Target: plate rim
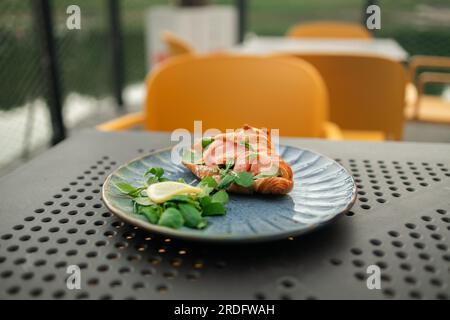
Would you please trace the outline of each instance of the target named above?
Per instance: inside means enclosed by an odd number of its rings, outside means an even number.
[[[330,223],[349,211],[353,206],[356,201],[357,195],[356,188],[356,184],[353,177],[348,170],[335,160],[318,152],[305,148],[301,148],[287,144],[279,144],[279,146],[289,147],[307,151],[325,158],[333,162],[343,169],[351,179],[352,183],[352,195],[350,200],[344,209],[327,220],[318,223],[312,224],[305,228],[292,231],[286,231],[261,237],[259,234],[238,237],[214,235],[202,236],[192,233],[181,232],[177,229],[174,229],[149,223],[133,217],[121,210],[116,208],[110,203],[106,196],[106,187],[110,182],[113,175],[121,169],[138,160],[152,155],[170,150],[174,147],[172,146],[157,149],[134,158],[124,163],[111,172],[104,181],[102,187],[102,201],[110,212],[119,218],[132,225],[153,233],[174,238],[198,242],[223,243],[246,243],[265,242],[286,239],[290,237],[296,237],[310,232]]]

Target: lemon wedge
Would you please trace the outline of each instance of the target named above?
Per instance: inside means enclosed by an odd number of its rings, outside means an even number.
[[[153,202],[158,203],[162,203],[168,200],[174,196],[178,195],[199,194],[203,190],[185,183],[170,181],[161,182],[150,185],[147,189],[147,195]]]

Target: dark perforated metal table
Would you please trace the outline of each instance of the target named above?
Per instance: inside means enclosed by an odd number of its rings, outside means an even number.
[[[104,133],[86,131],[64,142],[0,180],[0,297],[4,299],[28,298],[155,299],[328,299],[332,298],[381,299],[449,299],[450,292],[450,144],[334,142],[306,139],[286,139],[284,143],[314,150],[336,159],[354,175],[358,188],[358,198],[352,210],[329,226],[305,236],[271,243],[247,245],[209,245],[162,238],[134,228],[117,219],[106,210],[100,198],[101,185],[108,173],[121,163],[151,150],[168,146],[170,142],[169,135],[156,133]],[[73,263],[81,268],[81,290],[68,290],[66,286],[66,268]],[[368,290],[366,284],[366,267],[373,264],[381,268],[381,289]]]

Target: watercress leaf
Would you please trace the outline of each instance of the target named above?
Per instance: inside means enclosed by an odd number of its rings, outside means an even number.
[[[116,183],[115,182],[115,186],[123,193],[128,194],[136,192],[139,188],[133,186],[126,182],[121,181]]]
[[[251,173],[247,172],[238,172],[234,182],[239,185],[243,187],[248,187],[252,186],[254,182],[253,180],[253,176]]]
[[[142,195],[141,192],[145,189],[141,187],[142,188],[137,188],[133,191],[127,194],[130,196],[134,198],[136,197],[140,197]]]
[[[214,138],[212,137],[206,137],[202,139],[202,148],[204,149],[210,145],[214,140]]]
[[[164,173],[164,169],[163,169],[159,167],[153,167],[151,168],[150,168],[145,172],[144,176],[147,176],[149,174],[153,174],[155,177],[160,178],[162,177]]]
[[[214,202],[226,204],[228,202],[229,198],[229,197],[226,191],[224,190],[220,190],[211,196],[211,202]]]
[[[159,181],[158,177],[154,176],[152,176],[148,178],[146,182],[148,186],[149,185],[159,182]]]
[[[203,188],[202,186],[202,192],[198,195],[201,196],[209,196],[210,193],[214,190],[213,188],[204,186]]]
[[[209,176],[207,177],[205,177],[197,186],[201,188],[203,190],[202,194],[205,196],[210,194],[214,189],[217,185],[217,183],[215,179]]]
[[[246,149],[253,150],[253,149],[249,142],[247,141],[240,141],[240,143],[238,143],[246,148]]]
[[[176,195],[172,197],[167,201],[182,202],[191,202],[192,200],[192,198],[186,195]]]
[[[194,206],[199,209],[200,209],[200,205],[198,201],[190,196],[184,195],[177,195],[175,196],[174,196],[170,199],[167,201],[178,203],[187,203]]]
[[[212,201],[210,196],[207,196],[199,198],[200,205],[201,207],[205,207],[209,205]]]
[[[206,186],[213,188],[215,188],[217,186],[217,182],[213,177],[209,176],[207,176],[200,181],[198,185],[199,187]]]
[[[138,212],[141,215],[145,216],[148,221],[153,224],[157,224],[160,218],[160,213],[157,206],[140,206]]]
[[[211,203],[203,207],[203,213],[202,211],[203,216],[223,215],[225,214],[225,207],[223,203],[215,202],[211,202]]]
[[[235,180],[236,178],[234,175],[230,174],[226,174],[226,175],[222,177],[222,179],[219,184],[218,183],[217,189],[225,189],[229,187]]]
[[[163,203],[164,210],[165,209],[173,207],[171,208],[177,208],[177,203],[175,202],[167,201]]]
[[[140,205],[145,206],[155,205],[154,204],[150,199],[151,198],[145,197],[136,197],[132,200],[135,202]]]
[[[162,214],[158,222],[158,225],[166,226],[167,227],[177,229],[183,226],[184,222],[183,216],[181,215],[180,211],[175,208],[171,207],[165,210]]]
[[[225,172],[228,172],[234,165],[235,164],[234,159],[229,158],[231,159],[227,159],[226,163]]]
[[[206,218],[202,218],[202,219],[198,225],[197,224],[197,229],[204,229],[208,224],[208,220]]]
[[[178,207],[183,217],[185,226],[193,228],[200,228],[205,226],[203,222],[204,219],[203,219],[200,211],[198,210],[192,205],[184,203],[180,203]]]
[[[134,213],[139,214],[141,214],[141,209],[145,206],[142,206],[137,203],[133,203],[133,209]]]

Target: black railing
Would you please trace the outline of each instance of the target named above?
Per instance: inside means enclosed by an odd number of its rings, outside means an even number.
[[[66,138],[66,130],[62,113],[62,89],[61,76],[56,51],[56,43],[54,35],[54,30],[52,6],[52,0],[32,0],[31,3],[33,7],[37,32],[39,34],[41,71],[45,80],[43,84],[43,89],[45,93],[45,99],[48,107],[51,120],[52,130],[52,136],[51,141],[53,145]],[[111,57],[111,88],[119,110],[124,110],[124,103],[122,95],[124,84],[124,75],[123,46],[121,29],[120,8],[120,0],[107,0],[109,37]]]
[[[55,52],[55,41],[53,31],[54,27],[53,23],[52,0],[31,0],[35,13],[36,27],[40,36],[41,58],[41,67],[45,82],[43,85],[46,94],[45,96],[51,118],[52,130],[52,144],[56,144],[66,137],[66,131],[62,111],[62,88],[60,72],[58,65],[57,56]],[[124,107],[124,103],[122,94],[124,86],[124,63],[123,44],[120,14],[120,0],[107,0],[109,37],[111,56],[111,84],[114,97],[119,110],[123,111]],[[248,5],[248,0],[236,0],[235,2],[238,12],[238,37],[239,43],[243,41],[247,27]]]
[[[41,68],[45,78],[44,88],[45,96],[50,115],[52,127],[52,137],[51,141],[54,145],[66,138],[66,130],[64,124],[62,113],[62,109],[61,86],[58,68],[58,64],[55,52],[55,44],[53,32],[53,20],[51,6],[49,0],[36,0],[32,2],[35,14],[36,28],[40,36],[41,50]]]
[[[123,52],[123,48],[121,28],[120,9],[120,5],[119,0],[108,0],[110,37],[112,60],[111,58],[112,64],[111,69],[112,73],[113,85],[113,90],[117,105],[120,111],[124,109],[124,104],[122,95],[122,91],[124,86],[124,73]]]
[[[241,43],[244,41],[245,34],[247,29],[248,6],[248,1],[246,0],[235,0],[236,5],[238,12],[238,42]]]

